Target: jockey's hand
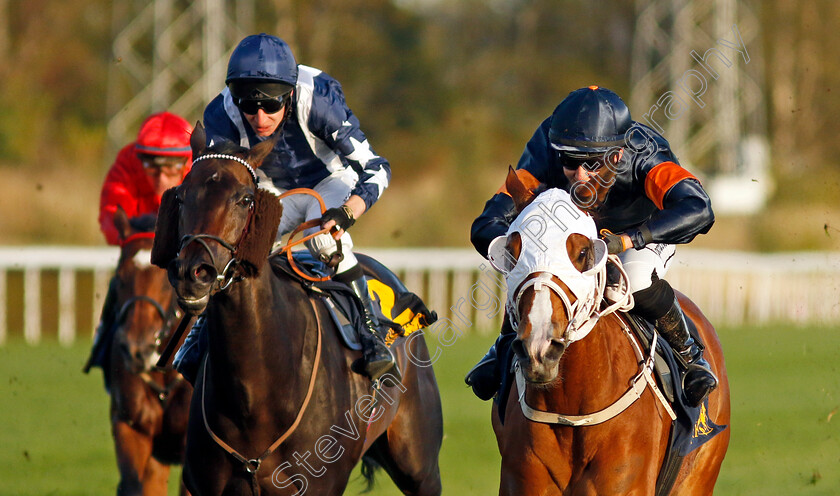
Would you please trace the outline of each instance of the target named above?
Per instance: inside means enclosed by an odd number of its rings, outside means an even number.
[[[600,232],[602,238],[607,245],[608,254],[618,254],[632,247],[633,247],[632,241],[628,235],[624,234],[615,234],[606,229],[602,229]]]
[[[325,211],[321,218],[321,224],[322,228],[337,228],[333,236],[337,239],[342,233],[348,229],[356,222],[352,211],[350,207],[346,205],[341,205],[340,207],[332,208]]]

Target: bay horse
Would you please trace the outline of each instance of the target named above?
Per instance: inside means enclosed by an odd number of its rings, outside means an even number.
[[[517,334],[512,344],[518,385],[498,408],[504,410],[504,424],[496,407],[491,418],[502,460],[499,495],[652,495],[656,494],[711,495],[729,443],[730,429],[726,428],[687,455],[671,474],[672,491],[657,487],[657,477],[666,458],[673,413],[650,375],[654,360],[633,344],[626,321],[616,310],[625,310],[632,306],[632,297],[625,285],[624,297],[609,307],[597,303],[606,281],[606,246],[597,237],[593,219],[579,210],[572,210],[569,195],[561,190],[549,190],[538,197],[511,173],[505,183],[520,213],[517,221],[533,215],[553,215],[553,221],[545,222],[556,250],[534,251],[533,235],[537,230],[524,220],[511,226],[500,265],[508,283],[508,311]],[[686,316],[694,322],[706,346],[705,354],[719,381],[719,387],[709,396],[703,419],[722,425],[730,423],[729,387],[721,345],[710,322],[685,295],[677,294]],[[568,205],[557,208],[557,199],[565,199]]]
[[[159,347],[165,345],[170,337],[178,312],[166,272],[150,263],[153,233],[134,231],[123,209],[118,209],[113,222],[120,235],[120,256],[116,272],[118,312],[108,368],[110,403],[110,418],[120,476],[117,495],[166,495],[171,464],[182,464],[186,443],[186,434],[192,386],[172,369],[163,371],[153,368]],[[187,494],[183,485],[180,494]]]
[[[183,476],[185,484],[195,495],[283,495],[300,494],[335,495],[343,493],[352,470],[364,455],[362,472],[371,484],[373,469],[381,465],[405,495],[439,495],[441,491],[438,457],[442,439],[442,418],[440,398],[433,370],[408,360],[406,339],[400,338],[392,345],[403,376],[401,381],[386,373],[376,390],[368,379],[351,371],[351,364],[362,355],[341,345],[337,328],[318,296],[290,275],[274,270],[267,263],[283,209],[276,195],[258,185],[257,169],[274,146],[271,138],[247,150],[226,141],[206,148],[204,127],[198,122],[191,139],[195,164],[181,185],[164,193],[158,220],[152,261],[167,269],[180,306],[194,315],[203,314],[209,347],[195,383]],[[411,356],[428,361],[428,350],[423,339],[412,339]]]

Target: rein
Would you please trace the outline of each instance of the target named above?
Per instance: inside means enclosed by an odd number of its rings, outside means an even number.
[[[314,277],[307,274],[300,270],[293,259],[291,248],[301,244],[319,235],[327,233],[331,229],[325,228],[305,236],[300,239],[295,241],[290,241],[300,232],[320,225],[320,219],[312,219],[301,224],[292,232],[286,245],[280,248],[276,253],[281,254],[285,252],[291,268],[300,277],[311,282],[322,282],[331,279],[330,275],[322,277]],[[296,188],[282,193],[277,200],[296,194],[306,194],[312,196],[318,201],[322,216],[326,211],[325,204],[321,196],[317,191],[307,188]],[[343,258],[340,240],[336,240],[336,245],[340,259]]]
[[[532,286],[538,291],[545,286],[554,292],[563,302],[569,321],[561,339],[566,346],[572,342],[570,334],[575,331],[585,336],[596,324],[600,318],[617,311],[627,311],[633,308],[634,302],[629,288],[628,277],[617,256],[609,255],[615,269],[619,270],[619,279],[616,289],[612,289],[610,297],[611,304],[602,310],[598,310],[604,300],[607,278],[607,263],[595,274],[596,282],[593,292],[583,304],[580,298],[573,304],[564,290],[552,278],[552,274],[543,272],[523,284],[508,303],[511,323],[516,330],[519,319],[518,306],[525,289]],[[658,335],[654,334],[649,356],[645,357],[637,340],[621,317],[617,315],[622,330],[631,344],[639,364],[639,371],[631,380],[629,389],[611,405],[597,412],[583,415],[568,415],[537,410],[528,405],[525,396],[527,384],[518,359],[513,362],[519,403],[524,417],[536,422],[572,426],[597,425],[613,418],[625,410],[640,398],[645,389],[649,386],[665,408],[672,420],[677,416],[659,389],[652,375],[656,345]]]
[[[660,391],[652,374],[654,364],[656,345],[658,334],[654,333],[650,348],[650,354],[645,357],[638,342],[622,318],[619,318],[622,330],[630,342],[639,363],[639,372],[630,380],[630,386],[626,392],[611,405],[597,412],[581,415],[568,415],[538,410],[528,406],[525,395],[527,385],[518,360],[514,360],[514,366],[518,398],[523,415],[530,420],[542,423],[572,426],[581,426],[596,425],[607,421],[617,416],[638,400],[646,388],[650,387],[664,407],[672,420],[676,420],[676,414]]]
[[[207,380],[207,364],[209,356],[204,361],[201,396],[201,409],[203,422],[208,433],[217,445],[242,464],[244,471],[250,474],[252,478],[252,486],[256,487],[256,474],[260,467],[263,460],[267,458],[285,441],[289,438],[299,425],[312,397],[316,381],[318,368],[320,363],[322,346],[322,336],[320,319],[314,301],[310,298],[309,300],[314,312],[316,321],[317,339],[314,361],[306,395],[294,421],[284,433],[257,458],[247,459],[214,433],[210,426],[206,416],[205,391]]]
[[[629,289],[628,276],[616,255],[609,255],[609,260],[619,272],[620,276],[619,289],[612,292],[612,303],[604,309],[599,311],[607,285],[607,262],[594,275],[596,281],[592,291],[588,298],[578,298],[573,304],[564,290],[551,279],[554,275],[548,272],[541,272],[535,277],[524,282],[509,299],[507,305],[508,317],[513,329],[517,330],[519,326],[519,304],[526,289],[533,286],[536,292],[544,286],[551,290],[562,300],[569,321],[560,339],[566,344],[570,344],[579,336],[585,336],[595,325],[600,318],[616,311],[628,311],[633,308],[634,303],[632,295]]]
[[[131,307],[140,302],[145,302],[151,304],[157,311],[163,323],[161,329],[156,333],[155,340],[155,348],[159,349],[162,342],[166,337],[165,331],[172,328],[166,325],[171,319],[158,301],[146,295],[138,295],[130,298],[125,302],[118,313],[116,321],[119,325],[124,322]],[[160,402],[165,407],[170,393],[185,380],[182,375],[178,374],[176,378],[168,383],[161,384],[151,375],[149,369],[141,371],[137,376],[153,391]],[[177,317],[177,311],[171,315]],[[160,368],[160,364],[155,366]]]

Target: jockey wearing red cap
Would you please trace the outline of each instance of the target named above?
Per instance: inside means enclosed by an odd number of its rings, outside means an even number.
[[[169,112],[161,112],[149,116],[142,124],[136,140],[122,148],[107,174],[101,191],[99,220],[101,229],[108,244],[115,245],[121,244],[119,234],[114,224],[114,216],[119,207],[125,211],[134,229],[147,232],[153,231],[163,192],[172,187],[179,185],[191,168],[191,155],[190,138],[193,128],[184,118]],[[116,278],[113,278],[106,296],[90,356],[83,370],[87,373],[94,365],[106,369],[116,310]],[[106,386],[108,380],[106,371]]]
[[[153,228],[162,193],[171,187],[179,185],[190,169],[191,149],[189,143],[192,127],[184,118],[169,112],[161,112],[149,116],[142,125],[136,141],[129,144],[122,148],[106,176],[101,193],[99,219],[100,227],[109,245],[119,244],[119,236],[113,223],[113,218],[118,206],[122,208],[131,219],[146,216],[147,222]]]

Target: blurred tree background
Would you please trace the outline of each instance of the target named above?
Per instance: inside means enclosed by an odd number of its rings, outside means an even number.
[[[389,190],[353,232],[359,246],[468,246],[469,225],[502,182],[508,165],[514,165],[535,128],[568,92],[591,83],[609,87],[629,99],[636,5],[630,1],[580,0],[280,0],[256,5],[253,18],[254,32],[274,33],[290,42],[300,63],[320,68],[342,81],[348,101],[377,152],[391,160],[393,176]],[[120,70],[126,55],[113,48],[114,35],[130,20],[119,17],[113,0],[77,0],[66,2],[0,0],[0,245],[42,244],[103,245],[96,221],[101,181],[121,143],[109,142],[107,126],[115,111],[108,106],[109,74]],[[840,122],[834,115],[840,111],[840,63],[832,51],[840,45],[840,34],[827,20],[840,18],[840,4],[818,0],[771,0],[753,5],[761,25],[760,57],[750,61],[761,66],[766,82],[764,100],[769,130],[771,170],[776,189],[766,208],[756,214],[720,217],[711,233],[694,241],[696,246],[755,250],[840,248],[840,171],[834,145]],[[648,110],[630,107],[637,120]],[[193,122],[201,118],[200,110],[185,116]],[[703,53],[709,46],[688,47]]]

